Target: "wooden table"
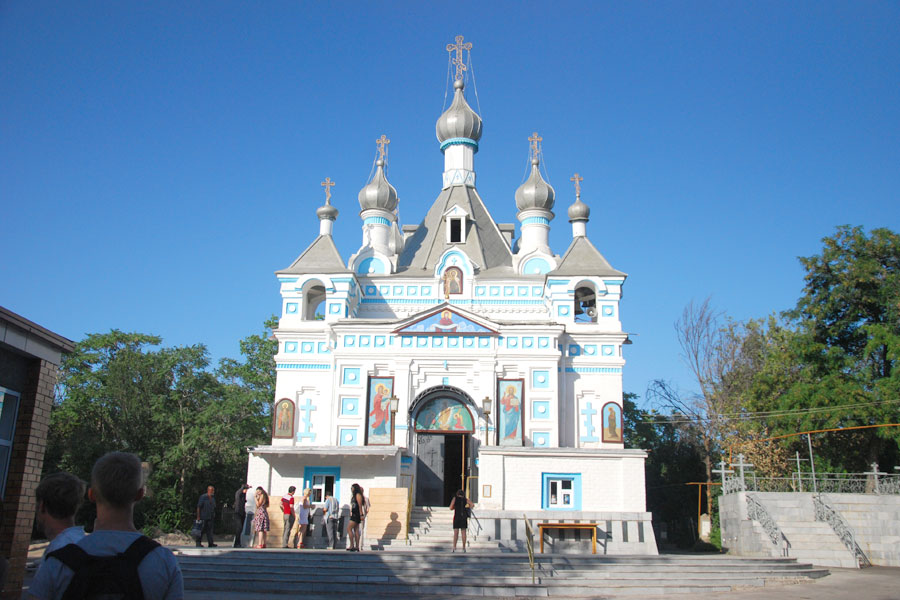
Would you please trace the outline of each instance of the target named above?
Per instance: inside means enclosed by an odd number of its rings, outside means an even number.
[[[540,553],[544,553],[544,529],[567,529],[590,530],[592,537],[592,554],[596,554],[597,528],[597,523],[559,523],[545,522],[538,524],[540,543]]]

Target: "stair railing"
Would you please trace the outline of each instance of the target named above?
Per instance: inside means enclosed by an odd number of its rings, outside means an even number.
[[[775,521],[762,503],[753,494],[747,494],[746,498],[748,506],[748,515],[750,519],[759,522],[765,532],[769,537],[774,546],[780,547],[782,556],[789,556],[790,543]]]
[[[409,531],[411,519],[412,506],[413,504],[414,475],[409,475],[410,479],[408,490],[408,494],[406,514],[406,542],[408,546],[410,544],[409,537]]]
[[[815,494],[813,500],[816,520],[828,523],[839,538],[853,555],[857,562],[858,568],[866,568],[872,566],[866,555],[856,541],[855,537],[851,528],[843,517],[827,500],[824,494]]]

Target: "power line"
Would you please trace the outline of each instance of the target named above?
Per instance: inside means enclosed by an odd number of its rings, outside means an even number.
[[[898,403],[900,399],[886,400],[835,406],[804,408],[806,409],[796,409],[722,414],[715,418],[721,420],[755,420],[799,415],[848,410],[871,406]],[[713,422],[712,418],[699,416],[692,418],[680,416],[671,416],[659,415],[658,417],[642,418],[637,421],[658,424],[676,424],[704,422]]]

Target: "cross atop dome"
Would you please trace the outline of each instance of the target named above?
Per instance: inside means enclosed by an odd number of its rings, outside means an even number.
[[[390,143],[390,139],[387,138],[385,134],[382,134],[380,138],[375,141],[378,147],[379,156],[379,160],[385,161],[384,160],[388,150],[387,147]]]
[[[325,181],[321,182],[321,186],[325,188],[326,201],[326,205],[330,205],[331,189],[335,184],[334,182],[330,180],[330,177],[326,177]]]
[[[539,159],[540,151],[540,142],[544,139],[537,134],[539,133],[535,131],[528,139],[530,143],[531,151],[531,155],[532,161]]]
[[[583,181],[583,177],[582,177],[576,172],[573,177],[570,178],[570,181],[573,181],[575,185],[576,199],[580,199],[580,193],[581,191],[580,182]]]
[[[472,42],[463,42],[464,37],[461,34],[455,37],[455,43],[446,45],[446,50],[450,53],[456,52],[456,56],[451,58],[451,62],[456,65],[456,73],[455,80],[462,80],[463,76],[463,72],[467,70],[467,66],[463,60],[463,50],[471,51],[472,47]]]

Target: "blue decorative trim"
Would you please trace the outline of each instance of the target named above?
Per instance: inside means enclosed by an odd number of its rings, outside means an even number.
[[[377,289],[376,286],[366,286],[365,289],[365,294],[368,295],[373,295],[377,293]]]
[[[543,305],[543,300],[517,299],[508,299],[510,300],[499,299],[493,300],[480,298],[474,301],[464,299],[460,300],[452,299],[446,302],[452,305],[466,306],[475,303],[483,305],[513,305],[532,306]],[[445,301],[436,299],[412,298],[393,298],[389,299],[379,298],[362,298],[360,303],[370,305],[398,305],[402,304],[421,305],[436,305]]]
[[[316,370],[327,371],[331,369],[331,366],[327,364],[301,364],[281,363],[276,364],[276,369],[289,370]]]
[[[441,144],[440,149],[442,152],[448,147],[454,145],[465,145],[469,146],[473,148],[476,154],[478,150],[478,142],[472,139],[463,137],[457,137],[455,138],[451,138],[446,140]]]
[[[534,217],[529,217],[521,221],[521,226],[526,226],[536,224],[544,225],[549,226],[551,221],[545,217],[533,216]]]
[[[566,367],[564,372],[571,373],[588,374],[592,373],[613,374],[617,374],[622,372],[622,367]]]
[[[390,220],[384,217],[378,216],[371,216],[364,219],[364,225],[381,225],[390,226]]]
[[[532,293],[532,297],[533,296],[541,297],[543,294],[543,288],[538,286],[533,286],[531,289]]]
[[[602,352],[603,356],[614,356],[615,348],[613,345],[603,345],[602,348]]]
[[[384,264],[380,259],[372,257],[368,257],[359,262],[355,272],[363,275],[374,274],[385,274],[386,272]]]
[[[532,419],[543,420],[550,420],[550,401],[532,401]],[[534,436],[532,436],[532,437],[534,441]]]
[[[525,262],[522,270],[523,274],[545,274],[551,271],[550,265],[544,258],[534,257]]]
[[[484,296],[486,292],[486,287],[484,286],[476,286],[475,290],[476,292],[476,296]]]
[[[587,355],[593,356],[597,354],[597,346],[592,344],[588,344],[583,347],[584,354]]]
[[[414,286],[407,286],[406,293],[407,296],[416,296],[418,293],[418,287]]]
[[[612,285],[619,286],[623,285],[624,281],[618,280],[603,280],[603,283],[608,286]]]
[[[568,352],[569,356],[580,356],[581,354],[581,348],[579,345],[575,344],[570,344],[568,347]]]
[[[564,279],[548,279],[547,281],[547,285],[551,286],[558,285],[568,285],[569,281],[570,280]]]
[[[287,353],[296,353],[297,351],[298,346],[297,342],[285,342],[284,347],[284,352]]]
[[[340,467],[304,467],[304,482],[302,488],[312,488],[313,475],[329,475],[334,477],[334,497],[340,501],[340,475],[341,471]]]
[[[560,305],[556,308],[558,308],[558,315],[561,316],[568,316],[570,311],[569,310],[569,306],[567,305]]]
[[[522,340],[522,347],[525,348],[532,348],[534,344],[534,338],[530,337],[523,337]]]
[[[346,397],[341,399],[341,407],[340,416],[359,416],[360,400],[359,398]]]
[[[602,305],[602,316],[607,317],[613,316],[615,311],[614,306],[610,305]]]
[[[355,280],[354,279],[350,277],[332,277],[331,280],[333,286],[336,283],[351,283]]]
[[[593,423],[593,417],[597,415],[597,410],[593,408],[591,402],[586,402],[585,407],[580,412],[581,415],[585,417],[583,424],[583,429],[584,433],[580,438],[580,442],[596,442],[600,440],[595,433],[596,429]]]
[[[314,346],[314,342],[302,342],[301,347],[301,353],[308,354],[313,353]]]
[[[550,436],[549,432],[533,432],[532,435],[533,447],[549,447],[550,441]]]
[[[580,473],[542,473],[542,484],[541,507],[545,510],[580,511],[582,508],[582,485]],[[572,504],[568,505],[559,505],[551,507],[549,501],[550,486],[548,482],[552,479],[563,479],[572,481]],[[557,493],[562,494],[561,489]]]
[[[344,368],[342,376],[342,385],[351,385],[356,386],[361,384],[360,373],[360,368]]]
[[[288,302],[290,303],[286,303],[285,308],[285,312],[289,314],[293,314],[297,313],[298,309],[298,303]]]
[[[340,428],[339,431],[339,446],[356,446],[358,445],[357,441],[358,433],[355,428]]]
[[[377,347],[384,347],[386,342],[386,340],[385,336],[376,335],[374,341],[374,346]]]
[[[549,346],[550,338],[548,337],[539,337],[538,340],[538,347],[541,348],[548,348]]]
[[[371,343],[371,336],[369,335],[360,335],[359,338],[359,347],[369,347]]]
[[[420,295],[423,296],[431,296],[432,292],[432,287],[430,286],[421,286]]]
[[[312,412],[318,409],[312,405],[312,403],[310,399],[306,397],[305,402],[302,406],[298,404],[297,409],[305,414],[300,419],[300,423],[305,426],[305,431],[297,433],[297,440],[309,439],[314,442],[316,437],[316,433],[312,432]]]
[[[279,276],[278,281],[282,283],[292,283],[297,282],[299,278],[297,277],[283,277]]]
[[[341,310],[341,305],[336,303],[333,303],[329,304],[329,313],[332,314],[340,314]]]
[[[532,387],[536,389],[548,389],[550,386],[550,382],[549,371],[545,370],[536,370],[532,372]]]

